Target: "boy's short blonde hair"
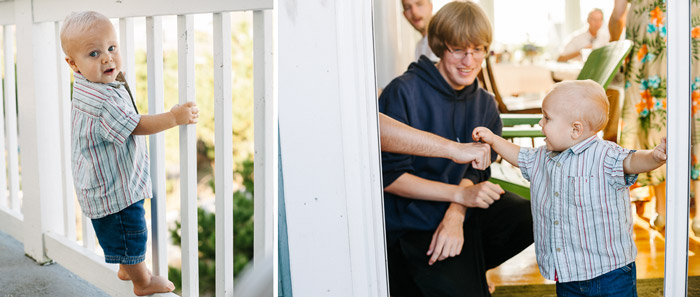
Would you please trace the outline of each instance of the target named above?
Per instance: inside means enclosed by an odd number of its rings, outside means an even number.
[[[68,45],[72,42],[75,35],[85,31],[92,25],[99,21],[110,21],[107,17],[95,11],[84,11],[82,12],[73,12],[66,17],[61,28],[60,35],[62,49],[65,54],[69,56],[68,49],[69,49]]]
[[[548,93],[546,97],[556,96],[562,100],[566,100],[569,112],[572,117],[572,121],[577,119],[585,123],[592,131],[597,132],[604,128],[608,121],[609,103],[606,93],[602,86],[593,80],[573,80],[556,83],[552,90]]]
[[[441,58],[447,48],[447,44],[457,47],[464,48],[471,46],[485,46],[487,51],[492,41],[492,30],[489,19],[481,8],[475,3],[470,1],[460,2],[454,1],[443,6],[431,19],[428,25],[428,42],[431,49],[437,56]]]

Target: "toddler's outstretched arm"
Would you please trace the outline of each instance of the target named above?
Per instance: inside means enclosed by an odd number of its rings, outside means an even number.
[[[488,144],[499,154],[507,161],[513,165],[518,167],[518,158],[520,147],[510,142],[499,136],[494,134],[492,131],[485,127],[478,127],[473,130],[472,136],[475,141],[480,141],[484,142]]]
[[[140,121],[132,133],[134,135],[149,135],[157,133],[179,125],[193,124],[197,123],[198,113],[198,109],[195,102],[188,102],[182,105],[176,104],[169,112],[153,115],[142,115]]]
[[[638,151],[627,156],[623,162],[624,174],[636,174],[650,171],[659,167],[665,163],[667,158],[666,151],[666,138],[664,137],[659,145],[656,146],[654,150],[648,150]]]

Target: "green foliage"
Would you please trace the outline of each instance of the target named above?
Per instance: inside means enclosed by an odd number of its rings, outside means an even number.
[[[233,194],[233,214],[234,220],[233,224],[234,234],[234,277],[253,259],[253,241],[254,227],[253,223],[254,167],[251,154],[238,168],[235,173],[242,181],[243,187]],[[199,281],[200,291],[202,295],[213,293],[215,289],[215,257],[216,253],[215,236],[215,214],[198,207],[198,221]],[[170,266],[169,271],[169,279],[175,284],[177,288],[181,288],[181,269]],[[174,245],[181,246],[181,222],[177,220],[175,228],[170,230]]]

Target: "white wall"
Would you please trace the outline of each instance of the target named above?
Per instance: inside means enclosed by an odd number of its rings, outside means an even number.
[[[279,87],[279,111],[281,155],[282,160],[293,295],[298,296],[387,296],[382,197],[377,120],[376,88],[374,70],[372,20],[372,5],[370,0],[310,0],[306,1],[279,1],[278,11]]]

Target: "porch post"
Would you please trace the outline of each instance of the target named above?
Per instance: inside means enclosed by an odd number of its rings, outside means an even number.
[[[689,204],[685,197],[689,197],[690,157],[690,120],[691,116],[690,59],[690,32],[691,6],[690,1],[667,1],[668,20],[667,59],[667,96],[668,100],[667,129],[668,140],[667,155],[667,209],[664,282],[664,296],[687,296],[688,282],[688,245]]]
[[[58,66],[55,51],[57,44],[53,23],[34,23],[32,16],[32,0],[15,0],[15,15],[17,35],[17,70],[20,147],[21,148],[22,188],[23,195],[22,210],[24,217],[24,246],[26,254],[41,263],[49,260],[44,254],[43,234],[48,231],[63,235],[61,169],[60,136],[58,76]]]
[[[377,115],[377,89],[375,83],[372,23],[372,0],[354,1],[334,0],[321,5],[313,1],[279,1],[279,107],[281,148],[292,289],[295,296],[388,296],[384,239],[383,211]]]

